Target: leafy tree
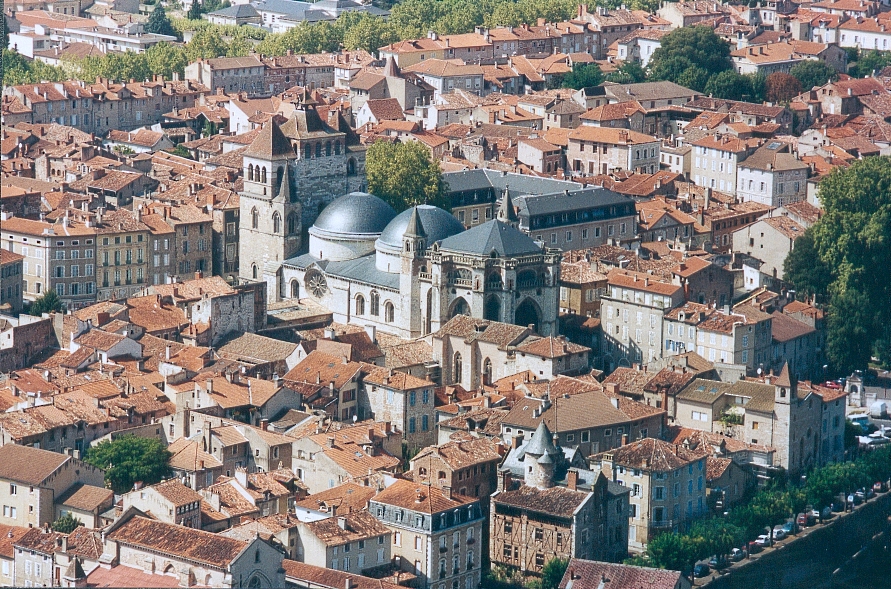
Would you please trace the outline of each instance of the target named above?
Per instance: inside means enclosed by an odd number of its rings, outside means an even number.
[[[345,49],[350,50],[363,49],[370,52],[376,52],[379,48],[399,40],[396,31],[386,20],[363,13],[347,13],[342,16],[344,27],[343,44]],[[360,15],[352,23],[347,26],[347,15]]]
[[[891,64],[891,53],[884,51],[874,50],[867,53],[860,54],[859,58],[855,55],[854,59],[849,58],[850,65],[848,73],[855,77],[867,77],[873,75],[874,72],[879,71]]]
[[[571,72],[562,77],[562,88],[580,89],[588,87],[597,86],[603,82],[604,78],[599,66],[595,63],[590,64],[579,64],[574,66]]]
[[[740,101],[751,97],[751,81],[747,76],[743,76],[732,70],[725,70],[711,77],[705,85],[705,93],[718,98]]]
[[[161,441],[156,439],[136,437],[130,434],[112,441],[105,440],[87,450],[85,461],[98,468],[105,469],[105,482],[116,493],[124,493],[131,489],[134,483],[140,481],[146,484],[155,484],[170,475],[169,461],[171,454]]]
[[[193,0],[187,13],[187,18],[194,20],[200,19],[203,11],[199,0]]]
[[[803,242],[804,253],[789,256],[784,269],[799,292],[816,294],[828,299],[827,357],[836,373],[848,374],[853,370],[866,368],[876,343],[884,341],[891,318],[891,284],[887,279],[887,273],[876,270],[891,268],[891,157],[871,157],[856,162],[846,170],[836,169],[820,183],[819,195],[825,214],[809,231],[813,238],[813,245],[808,241]],[[811,258],[804,257],[810,247],[813,253]],[[797,239],[793,253],[799,246]]]
[[[177,156],[189,159],[193,159],[191,153],[188,149],[181,145],[177,145],[173,148],[166,150],[167,152]]]
[[[767,82],[766,99],[771,102],[776,103],[780,103],[787,102],[802,92],[802,88],[800,80],[790,74],[780,72],[776,72],[767,76]]]
[[[616,71],[612,72],[605,77],[607,81],[624,84],[631,83],[638,83],[646,81],[646,72],[640,64],[636,62],[627,61],[620,66]]]
[[[795,241],[793,250],[789,253],[784,261],[784,278],[795,285],[797,298],[804,299],[817,295],[825,295],[832,280],[832,274],[828,265],[822,262],[818,255],[815,242],[814,230],[810,227],[799,237]]]
[[[654,567],[678,571],[689,571],[696,559],[696,545],[688,536],[669,533],[661,533],[649,542],[647,552]]]
[[[29,61],[16,51],[3,48],[2,53],[2,63],[0,67],[4,86],[32,83],[61,81],[70,78],[61,67],[51,66],[39,60]]]
[[[29,310],[30,314],[38,317],[45,313],[57,312],[63,310],[63,303],[54,289],[48,289],[45,294],[32,303]]]
[[[805,60],[792,67],[789,73],[800,81],[803,90],[808,91],[814,87],[822,86],[831,81],[835,81],[838,77],[836,70],[827,64],[821,61],[811,60]]]
[[[52,523],[52,527],[55,532],[66,534],[70,534],[72,532],[78,527],[85,524],[68,512]]]
[[[654,53],[649,66],[651,80],[670,80],[699,91],[703,91],[710,77],[732,68],[729,44],[718,37],[711,28],[700,26],[678,28],[662,38],[661,45]]]
[[[186,54],[190,61],[194,61],[200,58],[204,59],[215,58],[227,54],[228,47],[218,30],[212,29],[207,29],[196,32],[186,46]]]
[[[369,192],[385,200],[398,211],[420,204],[428,204],[448,208],[448,200],[445,194],[445,186],[438,163],[432,160],[426,147],[417,142],[395,143],[379,141],[368,147],[366,159],[366,172]]]
[[[176,36],[176,33],[167,16],[163,5],[158,4],[152,12],[145,26],[146,32],[164,35]]]
[[[564,575],[569,562],[568,560],[553,558],[543,566],[541,578],[529,581],[526,585],[529,589],[557,589]]]

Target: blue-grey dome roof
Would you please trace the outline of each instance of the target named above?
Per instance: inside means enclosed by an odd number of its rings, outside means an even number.
[[[370,194],[361,192],[353,192],[335,199],[319,214],[313,226],[318,229],[329,232],[344,234],[380,234],[397,215],[395,210],[380,198]]]
[[[417,205],[417,209],[426,239],[428,245],[464,231],[463,225],[450,213],[440,208],[429,205]],[[413,208],[409,208],[396,216],[385,228],[379,239],[381,244],[402,248],[402,237],[405,233],[411,217]]]

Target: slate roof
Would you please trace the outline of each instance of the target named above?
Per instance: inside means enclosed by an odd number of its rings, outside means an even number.
[[[298,268],[305,269],[315,264],[326,274],[343,278],[353,281],[386,288],[397,292],[399,288],[400,274],[390,273],[379,270],[376,266],[376,256],[373,254],[355,259],[338,262],[321,261],[308,253],[285,261],[286,265]]]
[[[218,16],[234,18],[244,18],[257,17],[260,15],[253,6],[249,4],[238,4],[209,13],[209,16]]]
[[[442,250],[481,255],[488,255],[494,251],[500,256],[510,257],[531,254],[542,253],[542,248],[531,238],[514,227],[499,220],[492,220],[455,235],[442,240],[440,246]]]

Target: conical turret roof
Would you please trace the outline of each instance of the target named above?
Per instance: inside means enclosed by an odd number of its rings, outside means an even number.
[[[524,449],[524,453],[536,456],[540,456],[557,454],[559,451],[553,443],[552,439],[552,435],[544,420],[542,420],[529,442]]]
[[[404,236],[409,237],[426,237],[426,233],[423,226],[417,207],[414,207],[405,230]]]

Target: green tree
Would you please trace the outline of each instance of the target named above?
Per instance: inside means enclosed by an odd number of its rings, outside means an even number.
[[[795,241],[793,250],[789,253],[784,261],[784,278],[795,285],[797,298],[803,300],[816,295],[825,296],[832,281],[832,272],[828,265],[821,260],[815,244],[815,231],[810,227],[799,237]]]
[[[206,59],[219,57],[227,54],[228,46],[217,29],[205,29],[197,32],[186,45],[186,55],[190,62],[201,58]]]
[[[173,148],[166,150],[167,152],[177,156],[189,159],[193,159],[190,151],[185,147],[181,145],[177,145]]]
[[[194,20],[201,19],[202,9],[201,5],[199,0],[193,0],[187,13],[187,18]]]
[[[627,61],[620,66],[616,71],[612,72],[605,77],[607,81],[624,84],[631,83],[638,83],[646,81],[646,72],[640,64],[636,62]]]
[[[163,443],[156,439],[136,437],[130,434],[112,441],[105,440],[87,450],[85,461],[94,466],[105,470],[105,482],[117,494],[129,491],[137,481],[147,484],[155,484],[170,475],[169,461],[171,454]]]
[[[167,16],[163,5],[158,4],[152,12],[145,26],[146,32],[164,35],[176,36],[176,33]]]
[[[603,82],[604,77],[600,68],[595,62],[590,64],[578,64],[573,67],[571,72],[564,75],[562,79],[562,87],[579,90],[583,88],[597,86]]]
[[[426,203],[448,209],[449,206],[441,171],[437,162],[433,161],[427,148],[418,142],[394,143],[379,140],[368,148],[366,158],[366,173],[369,191],[387,202],[398,211],[420,204]]]
[[[558,588],[567,568],[569,561],[565,559],[553,558],[545,564],[542,570],[542,575],[538,585],[538,589],[556,589]]]
[[[166,79],[172,79],[174,73],[179,74],[181,80],[184,78],[184,70],[189,61],[184,48],[181,46],[168,43],[159,43],[149,48],[143,55],[148,67],[153,73],[161,75]]]
[[[732,68],[729,44],[718,37],[711,28],[701,26],[678,28],[662,38],[661,45],[654,53],[649,65],[650,78],[654,80],[670,80],[699,91],[703,91],[710,77]]]
[[[48,289],[43,296],[40,297],[32,303],[29,310],[30,314],[38,317],[45,313],[57,312],[62,310],[64,305],[54,289]]]
[[[802,89],[801,83],[798,78],[786,73],[780,72],[776,72],[767,76],[767,82],[766,99],[771,102],[776,103],[785,103],[801,93]]]
[[[725,70],[709,78],[704,90],[706,94],[719,98],[738,101],[744,100],[751,97],[752,90],[750,79],[746,76],[741,75],[732,70]]]
[[[85,524],[68,512],[52,523],[52,527],[55,532],[66,534],[70,534],[72,532],[78,527]]]
[[[873,50],[867,53],[863,53],[858,57],[854,63],[850,63],[853,60],[849,59],[849,67],[848,73],[855,77],[868,77],[890,65],[891,65],[891,54],[886,51]]]
[[[696,545],[688,536],[670,533],[661,533],[649,542],[647,552],[654,567],[678,571],[689,571],[695,562],[697,549]]]
[[[805,60],[797,64],[791,68],[790,74],[799,80],[803,90],[808,91],[815,87],[824,86],[827,82],[834,81],[838,78],[838,74],[834,68],[822,61],[810,60]]]
[[[827,356],[835,372],[846,374],[866,367],[877,343],[885,339],[891,319],[891,284],[884,269],[891,268],[891,157],[870,157],[856,162],[846,170],[837,169],[824,178],[819,187],[819,196],[824,209],[824,216],[808,230],[813,236],[813,245],[808,241],[803,242],[804,253],[793,254],[799,246],[798,239],[783,269],[789,272],[788,278],[799,292],[813,293],[828,299],[827,320]],[[813,252],[810,258],[805,257],[809,249]]]

